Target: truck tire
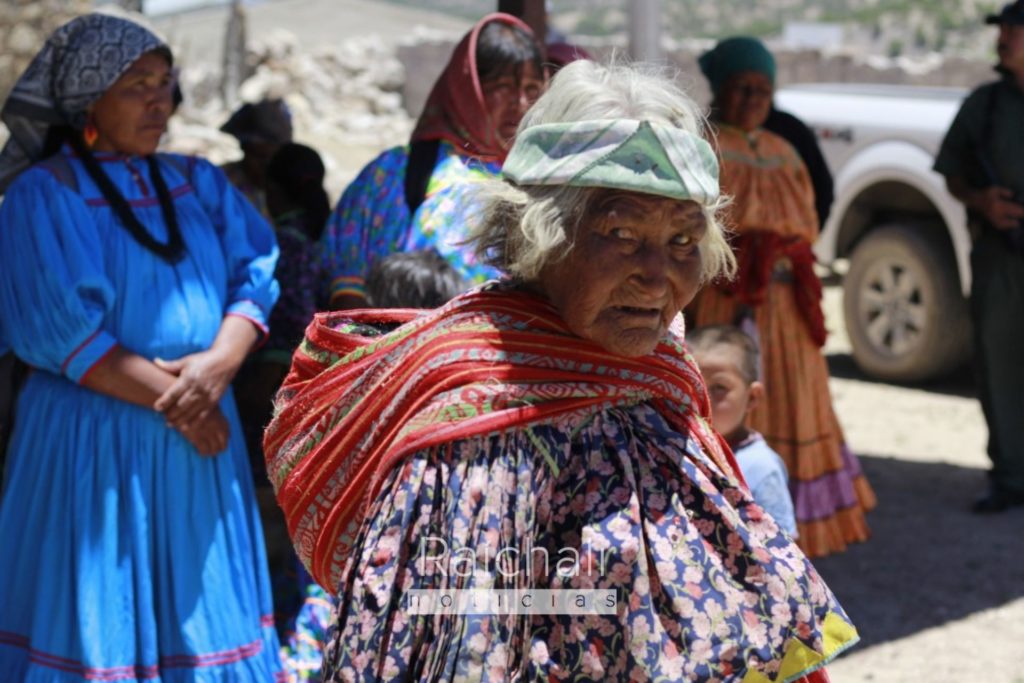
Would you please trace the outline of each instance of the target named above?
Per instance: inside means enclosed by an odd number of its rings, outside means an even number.
[[[967,303],[961,293],[958,273],[951,250],[941,239],[940,228],[934,226],[887,224],[873,229],[854,249],[844,283],[844,316],[855,362],[866,374],[886,381],[915,382],[939,377],[958,367],[965,359],[969,349],[970,329]]]

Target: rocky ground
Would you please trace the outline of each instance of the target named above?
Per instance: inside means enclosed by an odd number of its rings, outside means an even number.
[[[413,8],[402,8],[368,0],[281,0],[247,6],[245,11],[249,50],[246,58],[252,75],[242,83],[237,94],[238,103],[269,97],[283,97],[291,109],[296,141],[315,147],[323,157],[328,170],[327,188],[334,197],[381,148],[407,140],[413,121],[403,106],[401,91],[407,75],[395,52],[399,44],[460,35],[471,22]],[[172,120],[166,147],[179,152],[201,154],[219,163],[239,156],[238,144],[217,130],[233,109],[222,100],[220,90],[222,54],[228,11],[224,6],[156,18],[153,24],[175,48],[186,99],[178,115]]]

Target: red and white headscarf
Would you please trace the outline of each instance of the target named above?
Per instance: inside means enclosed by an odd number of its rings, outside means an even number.
[[[411,141],[440,140],[448,141],[464,154],[486,161],[503,161],[508,151],[501,145],[498,134],[486,106],[476,60],[477,45],[480,34],[489,23],[496,22],[519,27],[533,36],[530,27],[516,17],[503,13],[492,13],[481,19],[456,47],[446,67],[434,85],[411,137]]]

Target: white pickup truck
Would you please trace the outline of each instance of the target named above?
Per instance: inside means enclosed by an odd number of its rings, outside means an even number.
[[[844,316],[855,362],[868,374],[882,379],[913,382],[938,376],[961,364],[969,350],[970,328],[966,297],[970,288],[970,239],[964,207],[947,192],[943,177],[931,170],[936,152],[967,91],[961,89],[879,85],[817,84],[781,88],[774,99],[778,108],[798,116],[814,130],[835,180],[835,202],[815,248],[819,261],[827,266],[848,258],[843,284]]]

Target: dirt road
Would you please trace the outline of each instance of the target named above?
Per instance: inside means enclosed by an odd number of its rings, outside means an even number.
[[[827,346],[835,405],[849,443],[859,455],[880,502],[869,518],[874,538],[841,554],[815,563],[861,631],[862,642],[829,668],[834,683],[1024,683],[1024,508],[992,517],[979,517],[966,512],[970,502],[984,487],[986,429],[968,371],[938,385],[920,388],[899,387],[870,381],[855,368],[842,327],[839,286],[826,289],[826,315],[832,335]]]

